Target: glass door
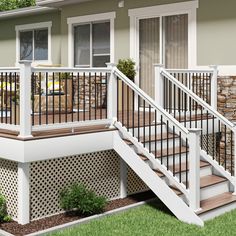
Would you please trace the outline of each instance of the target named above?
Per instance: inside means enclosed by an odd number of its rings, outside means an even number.
[[[139,83],[142,90],[143,90],[153,98],[154,98],[155,89],[154,88],[155,85],[154,64],[162,63],[166,68],[179,69],[188,67],[188,14],[180,14],[182,15],[165,16],[153,18],[143,19],[139,19]]]
[[[159,18],[142,19],[140,20],[139,25],[139,58],[140,62],[139,81],[141,89],[143,90],[152,97],[154,97],[154,83],[154,69],[153,65],[159,63],[160,63],[160,18],[158,17]]]

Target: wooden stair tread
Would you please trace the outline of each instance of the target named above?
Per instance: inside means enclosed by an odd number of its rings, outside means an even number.
[[[227,181],[228,180],[224,178],[216,175],[209,175],[207,176],[201,177],[200,182],[200,188],[204,188],[207,187],[220,183]]]
[[[189,115],[185,116],[187,117],[181,116],[180,117],[178,116],[174,119],[176,119],[180,122],[185,122],[185,118],[187,123],[188,122],[191,120],[192,121],[198,121],[202,119],[203,120],[207,120],[207,114],[203,114],[201,118],[201,114],[196,114],[198,115],[192,114],[191,116]],[[213,116],[209,114],[208,117],[209,120],[214,118],[213,117]]]
[[[151,135],[151,137],[147,136],[146,136],[144,140],[144,137],[140,137],[140,142],[142,142],[143,143],[145,139],[145,143],[146,142],[152,141],[151,142],[157,141],[161,141],[161,139],[162,138],[162,140],[167,140],[167,133],[163,133],[162,137],[161,136],[161,134],[159,134],[155,136],[156,135]],[[177,135],[172,134],[174,133],[169,133],[168,135],[168,139],[173,139],[174,137],[176,138],[179,136]],[[126,139],[122,139],[126,142],[127,145],[133,145],[133,144],[130,140]],[[149,139],[150,137],[150,141]]]
[[[168,155],[170,156],[174,154],[175,152],[175,155],[179,155],[180,153],[180,147],[175,147],[175,149],[171,148],[168,149]],[[137,152],[138,157],[139,155],[141,159],[145,161],[145,160],[149,160],[148,159],[144,154],[138,153]],[[161,150],[158,150],[156,153],[156,156],[155,154],[155,152],[152,152],[156,157],[157,158],[161,158]],[[184,146],[181,146],[181,153],[185,153],[187,150],[188,149]],[[162,155],[163,157],[167,156],[167,149],[163,149],[162,151]]]
[[[146,135],[144,140],[144,137],[140,137],[140,142],[144,142],[145,139],[145,142],[154,141],[161,141],[161,134],[157,134],[155,137],[155,135],[151,135],[151,137],[147,136]],[[179,137],[177,136],[179,135],[175,135],[172,133],[168,133],[168,139],[171,139]],[[167,133],[163,133],[162,138],[162,140],[167,140]],[[150,137],[150,141],[149,139]]]
[[[178,195],[182,195],[182,192],[176,188],[172,186],[169,187]]]
[[[186,153],[184,152],[188,151],[188,148],[184,146],[179,147],[178,145],[177,147],[173,148],[163,149],[162,152],[162,157],[168,156],[167,155],[167,151],[169,156],[170,156],[174,154],[175,153],[176,155],[181,153]],[[153,153],[156,157],[157,158],[161,158],[161,150],[158,150],[155,154],[155,152]]]
[[[236,196],[234,196],[231,192],[227,192],[222,194],[221,194],[211,198],[204,200],[200,202],[201,210],[196,214],[200,215],[209,211],[223,206],[231,203],[236,202]]]
[[[148,158],[143,154],[138,153],[137,155],[144,161],[148,160]]]
[[[200,161],[200,168],[203,168],[209,166],[211,165],[209,163],[204,161]],[[181,172],[185,172],[188,168],[189,171],[189,166],[187,169],[186,163],[181,163]],[[178,174],[180,171],[180,165],[178,164],[174,165],[176,166],[175,169],[175,174]],[[160,177],[164,177],[164,174],[158,170],[154,170],[158,175]],[[171,167],[169,168],[172,173],[173,171],[173,166],[169,166]]]

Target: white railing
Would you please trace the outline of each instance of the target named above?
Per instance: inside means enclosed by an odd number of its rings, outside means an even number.
[[[0,128],[18,132],[20,128],[17,115],[18,107],[17,102],[16,104],[16,99],[19,95],[18,90],[19,92],[19,86],[20,70],[19,68],[1,67],[0,68]]]
[[[184,193],[189,203],[189,205],[194,211],[198,211],[200,207],[200,149],[199,145],[200,131],[199,129],[187,129],[172,116],[160,106],[150,97],[115,67],[113,67],[114,74],[121,83],[121,85],[117,84],[118,88],[118,96],[120,97],[115,99],[121,100],[121,111],[122,113],[128,108],[124,105],[127,101],[127,107],[138,101],[138,108],[140,104],[140,99],[142,102],[144,107],[148,107],[140,111],[136,111],[136,115],[133,110],[127,115],[132,117],[136,116],[138,120],[138,126],[135,128],[138,129],[138,133],[143,132],[145,138],[145,129],[149,127],[149,143],[151,139],[150,134],[152,125],[155,126],[153,135],[157,136],[157,120],[161,121],[161,128],[163,121],[166,125],[168,134],[168,129],[173,133],[178,135],[180,142],[185,143],[189,150],[186,151],[186,164],[190,168],[186,172],[186,177],[189,171],[189,176],[184,184],[183,178],[181,181],[181,172],[179,178],[175,178],[175,173],[170,174],[169,164],[165,165],[155,157],[151,150],[141,144],[139,136],[132,133],[135,127],[134,123],[126,125],[124,124],[125,120],[122,116],[117,118],[120,124],[126,127],[129,132],[128,136],[132,139],[136,146],[153,164],[159,170]],[[141,119],[145,121],[142,127],[138,127]],[[147,109],[148,123],[146,124],[145,114]],[[143,116],[140,120],[140,113],[143,113]],[[173,159],[178,158],[173,153]],[[153,119],[151,113],[155,113],[154,118]],[[135,105],[131,106],[135,110]],[[187,158],[188,154],[191,158]],[[168,137],[166,142],[169,142]],[[124,93],[126,90],[126,96]],[[155,153],[157,153],[155,147]]]
[[[156,79],[159,81],[163,81],[159,85],[163,86],[164,80],[169,82],[173,88],[174,86],[181,91],[186,98],[193,104],[196,109],[190,114],[185,111],[185,115],[181,115],[186,117],[185,118],[184,126],[200,128],[201,130],[201,139],[200,143],[201,149],[201,156],[205,159],[216,168],[218,172],[222,174],[226,178],[233,184],[236,190],[236,183],[235,179],[236,173],[235,167],[236,159],[236,149],[235,142],[236,132],[236,128],[235,124],[230,121],[218,112],[214,107],[210,105],[192,91],[172,75],[168,71],[163,68],[158,67],[156,70]],[[195,119],[185,119],[192,115],[195,116]],[[203,143],[203,138],[204,134],[206,137],[206,144]],[[214,91],[214,96],[216,96],[217,88]]]
[[[213,108],[217,110],[217,82],[218,70],[217,66],[210,66],[210,68],[205,70],[199,69],[165,69],[166,73],[167,72],[178,80],[182,84],[201,98],[207,103],[210,104]],[[166,91],[164,92],[168,93],[169,87],[168,81],[164,81],[163,84],[164,83],[163,87]],[[155,74],[158,74],[158,70],[160,70],[164,69],[162,65],[157,65],[155,66],[157,73]],[[169,108],[173,108],[174,110],[173,97],[171,102],[170,100]],[[163,107],[167,108],[167,104],[163,103]],[[156,83],[160,84],[160,82],[157,78]]]

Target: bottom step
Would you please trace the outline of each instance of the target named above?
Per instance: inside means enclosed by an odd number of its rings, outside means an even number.
[[[201,208],[202,210],[198,212],[199,217],[204,221],[207,220],[214,218],[220,215],[230,211],[234,209],[236,209],[236,196],[234,196],[231,192],[228,192],[221,194],[211,198],[201,201]]]

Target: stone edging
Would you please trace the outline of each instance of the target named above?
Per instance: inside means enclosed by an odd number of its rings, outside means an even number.
[[[130,205],[113,210],[100,214],[92,216],[75,221],[61,225],[57,226],[44,230],[29,234],[25,236],[38,236],[43,235],[54,232],[63,230],[73,226],[73,227],[82,224],[88,223],[89,221],[101,218],[118,213],[120,213],[128,210],[134,208],[156,200],[156,198],[154,198],[149,200],[140,202]],[[3,234],[3,236],[13,236],[10,234]]]

